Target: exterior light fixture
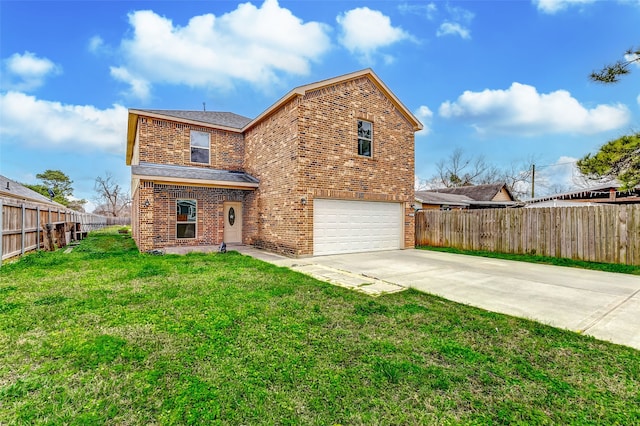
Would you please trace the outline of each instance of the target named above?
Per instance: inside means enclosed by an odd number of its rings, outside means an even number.
[[[307,203],[307,199],[304,197],[301,198],[301,203],[302,205],[306,205]]]
[[[150,203],[148,199],[143,203],[144,208],[145,207],[149,207],[150,205]]]

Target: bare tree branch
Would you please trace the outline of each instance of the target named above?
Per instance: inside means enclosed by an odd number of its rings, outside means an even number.
[[[131,201],[129,194],[125,192],[115,180],[110,172],[106,172],[104,177],[98,176],[95,180],[94,189],[98,195],[98,199],[101,205],[100,207],[101,213],[116,217],[121,216],[123,210],[130,206]]]

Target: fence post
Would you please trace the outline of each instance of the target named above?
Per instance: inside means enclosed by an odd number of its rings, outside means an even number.
[[[21,208],[21,255],[23,255],[25,251],[25,221],[26,207],[24,203],[22,203]]]
[[[36,244],[37,246],[36,251],[40,251],[40,233],[41,223],[40,212],[40,208],[38,205],[36,208],[37,214],[36,233]]]
[[[3,240],[4,231],[3,226],[3,204],[1,199],[0,201],[0,267],[2,264],[2,258],[4,253]]]

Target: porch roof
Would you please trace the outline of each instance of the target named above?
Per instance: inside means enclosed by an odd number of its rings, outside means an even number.
[[[247,189],[253,189],[258,187],[259,181],[254,177],[242,171],[223,170],[184,166],[170,165],[141,162],[140,164],[132,166],[132,177],[143,180],[149,180],[180,185],[190,185]]]

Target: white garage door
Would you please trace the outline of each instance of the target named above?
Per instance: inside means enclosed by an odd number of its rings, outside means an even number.
[[[322,255],[395,249],[401,248],[402,236],[402,203],[387,203],[379,202],[314,199],[314,225],[313,229],[314,241],[314,255]]]

